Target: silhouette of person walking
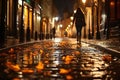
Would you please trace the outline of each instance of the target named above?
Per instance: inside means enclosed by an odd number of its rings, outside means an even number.
[[[55,38],[56,30],[54,26],[52,30],[53,38]]]
[[[75,21],[75,25],[77,33],[76,36],[77,34],[77,42],[80,43],[81,43],[81,35],[82,27],[86,25],[85,20],[84,14],[83,13],[80,8],[77,8],[77,10],[75,14],[74,13],[73,24]]]

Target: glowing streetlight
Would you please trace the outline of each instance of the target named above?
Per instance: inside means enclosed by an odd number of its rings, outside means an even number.
[[[53,18],[57,21],[58,21],[59,17],[57,17]]]
[[[73,16],[71,16],[70,19],[71,20],[70,25],[74,24],[73,23],[72,20],[73,22]]]
[[[70,25],[73,25],[73,22],[70,22]]]
[[[86,0],[82,0],[82,1],[85,5],[86,1]]]
[[[62,26],[64,25],[60,24],[60,28],[62,28]]]
[[[71,16],[70,19],[73,20],[73,16]]]

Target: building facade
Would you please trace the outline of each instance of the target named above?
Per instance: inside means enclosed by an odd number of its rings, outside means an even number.
[[[39,4],[40,3],[34,0],[1,0],[0,3],[1,4],[0,9],[0,14],[1,20],[0,24],[4,24],[3,28],[4,27],[5,28],[0,29],[4,32],[4,37],[1,37],[5,39],[6,38],[7,40],[7,36],[11,36],[16,39],[20,39],[20,42],[22,42],[27,41],[28,37],[27,36],[29,35],[29,39],[34,38],[35,34],[35,31],[40,32],[39,29],[40,31],[40,24],[41,14],[40,10],[41,8]],[[22,38],[24,39],[21,40],[21,38]],[[1,35],[3,34],[2,32]],[[29,32],[29,34],[27,33]],[[3,21],[5,22],[2,22]],[[28,29],[28,32],[27,31]]]
[[[83,4],[83,0],[79,0],[75,2],[79,3],[78,6],[82,8],[84,13],[85,13],[86,21],[87,24],[84,30],[83,31],[83,37],[91,39],[107,39],[112,38],[111,35],[117,37],[117,39],[120,35],[120,32],[112,29],[115,29],[113,28],[117,26],[117,29],[120,30],[120,23],[119,25],[120,17],[120,9],[119,11],[120,4],[120,0],[86,0],[85,4],[84,2]],[[112,33],[114,32],[116,31],[116,33]],[[117,36],[114,35],[118,34],[117,35]]]
[[[42,13],[41,17],[42,16],[41,22],[40,25],[41,23],[40,33],[41,37],[43,34],[43,37],[48,39],[50,36],[50,30],[51,30],[53,26],[52,27],[52,22],[53,14],[52,16],[53,5],[53,1],[51,0],[41,0],[40,3],[40,4],[42,8],[41,13]]]

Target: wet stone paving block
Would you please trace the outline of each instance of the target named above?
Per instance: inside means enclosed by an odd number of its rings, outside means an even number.
[[[109,54],[94,48],[89,45],[84,43],[78,44],[69,40],[64,40],[60,42],[56,42],[53,40],[49,41],[38,42],[24,45],[13,47],[12,47],[8,49],[1,51],[0,56],[0,80],[119,80],[120,76],[120,59]]]

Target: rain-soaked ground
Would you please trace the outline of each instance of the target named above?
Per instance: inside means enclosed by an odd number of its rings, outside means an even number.
[[[119,80],[120,76],[120,59],[109,54],[103,51],[101,51],[92,47],[89,46],[89,44],[82,43],[81,45],[76,43],[76,41],[72,39],[63,38],[65,39],[63,39],[57,38],[54,40],[47,41],[42,41],[34,43],[32,43],[24,45],[20,45],[13,48],[4,49],[4,50],[0,52],[0,80]]]

